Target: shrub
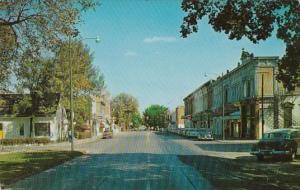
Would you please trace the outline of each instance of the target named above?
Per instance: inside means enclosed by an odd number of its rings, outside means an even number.
[[[0,140],[0,144],[7,145],[25,144],[45,144],[50,143],[50,139],[45,137],[41,137],[43,138],[24,138],[8,139],[2,139]]]

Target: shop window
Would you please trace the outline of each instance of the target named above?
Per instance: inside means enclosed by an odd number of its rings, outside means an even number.
[[[50,123],[35,123],[35,136],[50,136]]]
[[[20,136],[24,136],[24,123],[20,125],[20,129],[19,134]]]

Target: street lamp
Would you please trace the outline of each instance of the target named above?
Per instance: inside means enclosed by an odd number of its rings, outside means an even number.
[[[70,91],[70,118],[71,136],[71,151],[74,151],[74,132],[73,119],[74,115],[73,106],[73,90],[72,85],[73,87],[72,76],[72,69],[71,52],[71,35],[69,35],[69,44],[68,42],[69,50],[69,73]],[[97,36],[93,38],[85,38],[81,40],[83,40],[92,39],[96,41],[97,44],[98,42],[99,44],[100,40],[99,36]],[[76,36],[77,35],[73,36],[76,37]]]
[[[221,77],[222,81],[222,139],[225,140],[225,120],[224,122],[225,108],[224,93],[224,78],[223,80],[224,75],[222,71]],[[209,73],[211,74],[215,74],[213,75],[219,76],[219,74],[215,73]],[[206,73],[203,74],[205,75],[203,76],[208,77],[208,74]]]

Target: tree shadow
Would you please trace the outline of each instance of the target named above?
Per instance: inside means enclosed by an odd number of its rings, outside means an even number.
[[[192,155],[179,155],[178,157],[182,162],[195,168],[207,179],[209,180],[212,185],[220,189],[258,189],[256,190],[265,189],[299,189],[300,187],[299,181],[300,177],[300,164],[295,165],[294,163],[300,161],[290,162],[283,161],[279,159],[267,159],[262,162],[258,162],[254,156],[247,156],[239,157],[235,159],[229,159],[217,157]]]

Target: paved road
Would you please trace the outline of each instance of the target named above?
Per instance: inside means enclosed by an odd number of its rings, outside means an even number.
[[[195,152],[182,144],[176,143],[172,137],[159,135],[149,132],[137,132],[135,133],[122,133],[116,136],[112,139],[100,140],[79,145],[76,148],[80,150],[84,150],[90,154],[75,159],[72,161],[18,182],[11,187],[13,189],[41,189],[45,190],[52,189],[106,189],[111,190],[116,189],[153,190],[200,189],[213,189],[209,182],[198,173],[193,167],[186,165],[178,159],[178,155],[193,155]]]

